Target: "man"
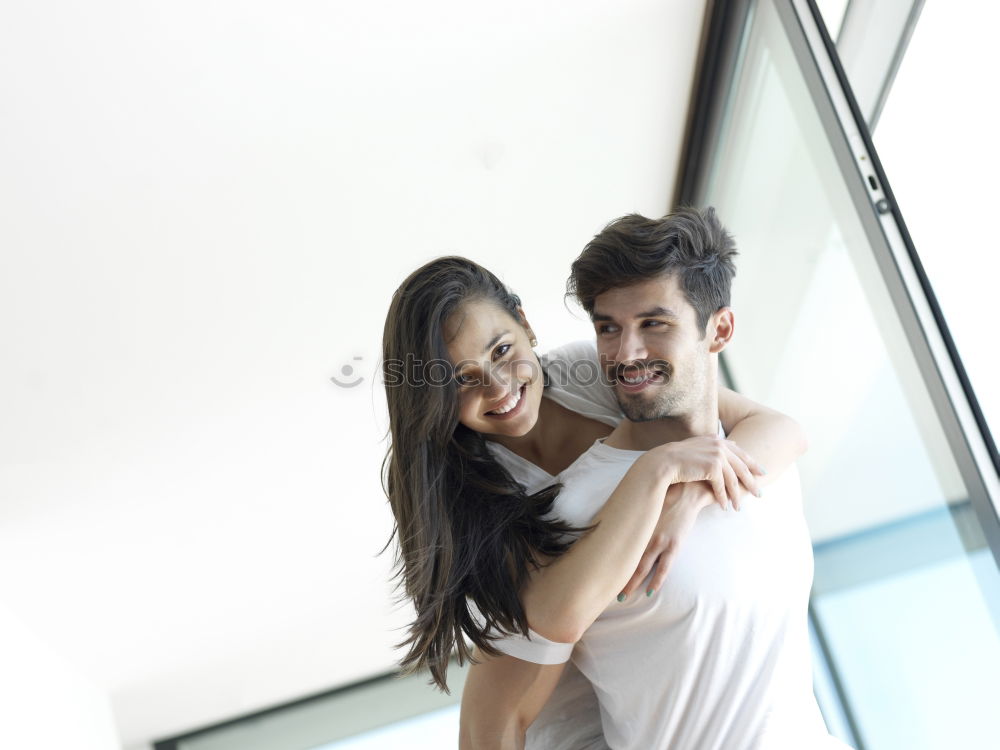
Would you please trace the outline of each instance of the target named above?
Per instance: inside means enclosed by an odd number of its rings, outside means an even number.
[[[592,684],[598,698],[605,739],[610,748],[719,750],[842,747],[826,733],[812,692],[807,619],[808,594],[812,578],[811,545],[803,517],[796,473],[792,468],[770,486],[766,500],[746,504],[736,516],[713,506],[702,510],[673,562],[665,587],[655,596],[636,595],[607,607],[572,648],[572,662]],[[671,441],[718,434],[718,356],[734,335],[734,317],[729,305],[735,247],[711,209],[704,212],[686,209],[658,221],[629,215],[607,225],[573,264],[569,287],[594,321],[598,353],[625,419],[604,441],[599,441],[559,477],[563,485],[553,513],[579,526],[587,526],[633,463],[645,451]],[[557,660],[569,658],[568,645],[554,658],[553,644],[537,638],[511,640],[515,648],[498,647],[510,654],[473,667],[463,702],[462,747],[516,747],[561,675]],[[515,731],[478,746],[473,740],[483,725],[504,726]]]

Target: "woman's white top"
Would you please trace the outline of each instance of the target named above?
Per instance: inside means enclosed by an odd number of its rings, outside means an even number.
[[[607,750],[608,746],[604,738],[599,704],[592,685],[572,662],[568,662],[559,683],[540,714],[527,732],[525,750]],[[540,357],[550,382],[543,395],[568,409],[615,427],[623,417],[612,392],[600,379],[596,349],[592,342],[580,341],[557,348]],[[557,664],[567,662],[574,645],[551,642],[532,631],[532,639],[514,636],[496,642],[499,648],[510,655],[536,663]],[[490,443],[494,456],[529,493],[537,492],[560,481],[539,467],[496,443]]]

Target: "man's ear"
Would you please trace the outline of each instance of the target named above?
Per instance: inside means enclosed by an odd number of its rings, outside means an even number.
[[[524,327],[532,347],[537,346],[537,339],[525,315],[522,307],[518,305],[517,310],[521,325]]]
[[[727,346],[734,334],[735,324],[734,315],[730,307],[722,307],[710,317],[706,329],[706,335],[710,340],[709,353],[719,353]]]

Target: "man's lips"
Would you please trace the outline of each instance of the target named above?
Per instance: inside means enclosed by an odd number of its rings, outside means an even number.
[[[615,382],[615,386],[627,393],[638,393],[650,387],[662,384],[666,381],[666,373],[659,370],[631,370],[626,369],[619,372],[616,377]]]

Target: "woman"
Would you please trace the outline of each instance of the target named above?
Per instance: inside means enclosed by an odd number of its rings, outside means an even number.
[[[382,345],[392,444],[385,463],[386,490],[396,521],[399,544],[399,576],[418,613],[407,640],[403,668],[429,668],[436,684],[445,689],[445,668],[454,647],[460,660],[473,656],[462,634],[484,654],[497,655],[489,640],[502,632],[528,634],[531,630],[554,640],[603,608],[625,580],[624,596],[632,593],[662,553],[672,551],[693,519],[673,512],[667,486],[709,480],[712,492],[695,483],[683,487],[726,505],[727,497],[738,503],[742,488],[756,493],[759,468],[737,444],[712,438],[697,438],[652,449],[630,470],[588,531],[573,545],[577,530],[546,515],[558,490],[554,479],[596,440],[607,435],[621,417],[599,382],[589,387],[545,386],[543,368],[531,349],[534,337],[517,300],[494,275],[468,259],[440,258],[415,271],[396,291],[387,318]],[[723,424],[732,437],[777,469],[783,468],[801,452],[804,442],[795,422],[767,410],[748,408],[746,399],[723,389],[719,402]],[[545,588],[533,585],[534,601],[522,603],[520,594],[526,580],[542,573],[562,589],[545,596]],[[654,594],[666,573],[669,555],[662,559],[647,594]],[[546,607],[546,601],[567,601],[565,581],[572,581],[572,607]]]

